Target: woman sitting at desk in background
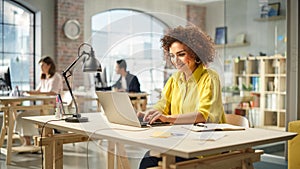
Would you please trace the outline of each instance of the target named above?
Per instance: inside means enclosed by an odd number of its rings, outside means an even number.
[[[48,56],[47,56],[40,59],[39,62],[41,69],[41,77],[40,82],[36,89],[37,90],[25,92],[31,95],[41,95],[39,94],[48,95],[55,95],[60,93],[63,89],[63,82],[62,78],[60,74],[56,72],[56,67],[54,62],[52,58]],[[17,118],[16,131],[25,138],[25,145],[31,145],[31,137],[34,135],[39,135],[38,131],[35,126],[31,123],[23,120],[22,117],[38,115],[41,113],[34,111],[25,111],[20,114],[19,114]]]
[[[114,91],[133,92],[141,92],[140,88],[140,84],[138,78],[134,75],[129,73],[129,71],[127,71],[127,65],[125,60],[121,59],[116,61],[116,65],[115,70],[117,74],[120,74],[120,78],[118,80],[112,87]]]
[[[165,34],[161,40],[165,55],[169,58],[178,71],[171,76],[166,83],[162,92],[162,98],[154,105],[152,109],[145,112],[139,112],[138,116],[144,116],[144,121],[149,121],[150,124],[158,120],[175,124],[189,124],[210,122],[215,123],[225,123],[225,116],[222,102],[220,81],[218,74],[205,66],[212,62],[216,56],[212,40],[209,36],[196,27],[191,26],[185,27],[180,26],[170,30]],[[140,163],[140,169],[156,166],[161,159],[150,155],[148,151]],[[187,160],[187,159],[176,157],[176,162]]]
[[[41,68],[41,77],[40,82],[35,91],[29,91],[26,93],[33,95],[43,94],[44,95],[55,95],[60,93],[63,89],[63,82],[62,78],[60,74],[56,72],[56,67],[54,62],[52,58],[48,56],[45,57],[40,59],[39,63]]]

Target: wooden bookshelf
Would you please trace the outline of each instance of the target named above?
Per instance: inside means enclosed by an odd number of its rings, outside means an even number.
[[[274,128],[280,128],[285,127],[286,108],[285,104],[286,94],[286,57],[279,55],[275,55],[273,56],[262,56],[239,58],[234,64],[234,76],[233,83],[241,88],[243,84],[247,86],[252,85],[253,88],[251,92],[252,95],[257,95],[260,97],[259,106],[258,112],[255,113],[259,115],[259,127],[271,126]]]

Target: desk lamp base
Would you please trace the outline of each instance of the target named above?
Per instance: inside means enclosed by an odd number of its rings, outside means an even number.
[[[66,118],[65,120],[66,122],[79,123],[84,122],[88,122],[88,118],[86,117],[81,117],[81,115],[79,114],[73,114],[73,116],[71,117]]]

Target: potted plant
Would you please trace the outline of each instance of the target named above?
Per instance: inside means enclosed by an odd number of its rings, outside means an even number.
[[[236,86],[227,86],[222,88],[222,91],[225,95],[226,96],[239,95],[240,94],[240,90],[239,90],[238,86],[234,85]]]
[[[242,84],[242,90],[240,92],[240,96],[250,96],[251,90],[252,92],[253,88],[252,84],[251,84],[247,86],[246,84]]]

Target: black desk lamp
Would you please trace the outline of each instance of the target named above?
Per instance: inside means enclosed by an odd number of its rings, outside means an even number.
[[[95,58],[94,51],[91,45],[87,43],[83,43],[79,46],[78,51],[78,55],[77,59],[72,62],[71,65],[68,66],[65,71],[62,72],[62,76],[63,76],[65,80],[69,91],[75,106],[75,114],[72,115],[72,117],[69,117],[64,120],[67,122],[72,122],[76,123],[81,122],[87,122],[89,118],[85,117],[81,117],[81,116],[78,112],[78,107],[74,96],[72,92],[72,90],[68,81],[68,77],[69,77],[73,74],[70,71],[70,70],[79,60],[79,59],[83,57],[83,66],[82,68],[83,72],[100,72],[102,71],[100,62]],[[83,52],[80,54],[81,49],[84,45],[86,45],[90,47],[90,52],[81,51]]]

